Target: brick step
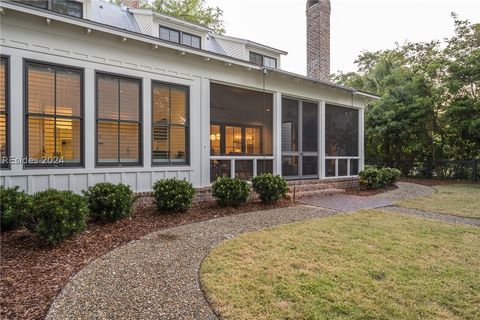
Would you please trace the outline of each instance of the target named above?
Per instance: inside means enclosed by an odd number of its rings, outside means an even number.
[[[324,196],[328,196],[336,194],[345,193],[345,189],[339,189],[329,188],[331,189],[315,190],[307,191],[303,192],[295,193],[295,197],[296,199],[300,198],[311,197]],[[293,194],[290,194],[291,197],[293,197]]]
[[[311,179],[307,180],[288,180],[287,183],[289,186],[298,185],[305,185],[320,184],[325,183],[324,181],[317,179]]]
[[[317,190],[322,190],[335,188],[328,184],[324,183],[322,184],[313,184],[299,185],[295,185],[289,186],[290,193],[291,192],[299,192],[303,192]]]

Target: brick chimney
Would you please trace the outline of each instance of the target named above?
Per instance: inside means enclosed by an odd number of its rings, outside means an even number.
[[[308,0],[306,9],[307,25],[307,76],[320,80],[330,80],[330,17],[331,9],[330,0]]]
[[[122,0],[122,5],[129,8],[139,8],[140,6],[140,0]]]

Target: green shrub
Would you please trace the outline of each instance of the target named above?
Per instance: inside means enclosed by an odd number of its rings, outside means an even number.
[[[233,179],[229,177],[223,177],[217,179],[212,186],[212,196],[217,199],[217,203],[221,206],[237,206],[246,203],[248,199],[250,193],[250,189],[247,182],[239,179]]]
[[[366,166],[364,170],[360,172],[359,173],[359,180],[360,188],[365,190],[366,189],[378,189],[383,187],[382,180],[380,172],[376,167],[370,166]]]
[[[380,173],[382,182],[387,186],[393,185],[397,183],[399,181],[401,174],[400,170],[399,170],[395,168],[389,168],[388,167],[380,169]]]
[[[385,168],[379,169],[373,166],[366,166],[364,170],[359,173],[359,183],[361,189],[378,189],[383,188],[387,186],[394,185],[400,178],[401,173],[398,169],[390,168]]]
[[[283,177],[279,176],[275,176],[270,173],[265,173],[257,176],[252,179],[253,188],[255,192],[257,192],[262,202],[268,203],[272,203],[277,201],[283,197],[285,197],[288,191],[288,187],[287,183]]]
[[[129,216],[132,210],[132,206],[134,201],[134,196],[132,191],[128,185],[123,184],[101,183],[97,183],[84,192],[85,197],[88,204],[90,217],[95,221],[109,222],[121,219]]]
[[[30,203],[30,197],[22,191],[18,191],[19,187],[17,186],[13,188],[5,188],[4,186],[0,186],[0,212],[1,232],[17,228],[22,226],[25,215],[29,207]]]
[[[87,203],[83,197],[70,191],[60,191],[53,189],[49,189],[44,191],[36,193],[32,199],[32,208],[27,215],[26,220],[26,227],[31,231],[35,233],[44,241],[49,244],[56,244],[60,242],[64,239],[73,235],[85,229],[86,225],[86,219],[88,212]]]
[[[169,179],[160,180],[155,183],[153,187],[155,200],[158,210],[177,211],[185,211],[191,207],[193,198],[196,192],[195,188],[193,187],[191,183],[185,180]]]

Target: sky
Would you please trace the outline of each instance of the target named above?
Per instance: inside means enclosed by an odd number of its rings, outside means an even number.
[[[331,72],[341,71],[347,72],[356,70],[355,59],[363,51],[373,51],[395,47],[395,43],[403,43],[407,41],[429,41],[452,36],[454,30],[451,12],[456,12],[461,20],[466,19],[480,24],[480,0],[331,0],[332,11],[331,16]],[[282,58],[282,69],[301,74],[306,74],[306,20],[305,16],[306,0],[206,0],[207,5],[220,7],[223,11],[227,35],[244,38],[287,51],[288,55]]]

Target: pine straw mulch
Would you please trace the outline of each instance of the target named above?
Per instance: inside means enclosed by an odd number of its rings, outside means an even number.
[[[185,213],[158,213],[153,205],[136,206],[134,213],[130,218],[108,224],[89,224],[88,228],[80,234],[63,242],[55,247],[47,247],[40,245],[35,237],[24,229],[6,232],[0,236],[1,247],[0,292],[1,296],[0,309],[0,319],[43,319],[48,311],[50,305],[70,278],[92,261],[119,246],[131,241],[136,240],[154,231],[225,216],[260,210],[270,209],[294,205],[290,200],[283,200],[277,203],[269,205],[258,202],[251,202],[243,206],[232,208],[219,208],[213,203],[198,204]]]

